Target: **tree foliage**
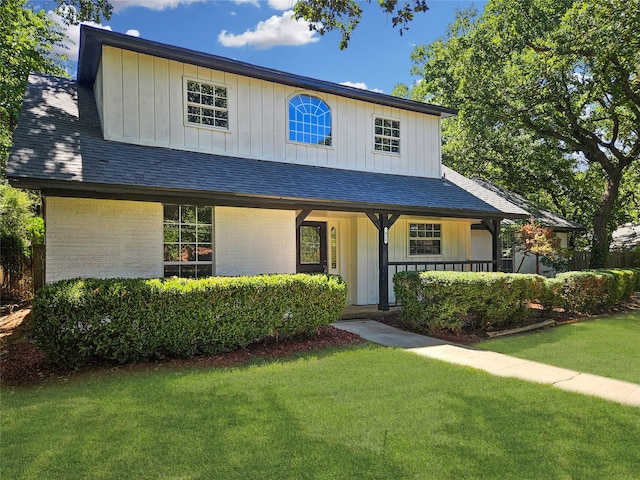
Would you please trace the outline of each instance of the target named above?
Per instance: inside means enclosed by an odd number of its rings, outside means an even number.
[[[640,12],[640,0],[490,0],[481,16],[473,9],[460,12],[445,37],[428,46],[419,46],[413,51],[414,71],[424,79],[409,95],[414,98],[459,108],[459,115],[445,125],[443,155],[448,164],[466,174],[482,174],[503,185],[592,227],[592,267],[603,266],[607,255],[611,230],[622,221],[637,214],[638,166],[640,155]]]
[[[536,223],[532,217],[529,222],[522,225],[518,231],[518,241],[519,247],[525,255],[529,253],[533,254],[536,259],[536,274],[540,273],[539,269],[540,257],[553,258],[560,255],[560,247],[561,249],[560,239],[555,235],[552,227],[546,227]]]
[[[62,76],[68,75],[63,67],[65,61],[64,57],[53,53],[53,47],[64,40],[65,33],[62,27],[50,18],[45,10],[34,10],[27,0],[1,0],[0,5],[0,173],[4,179],[4,171],[11,146],[13,133],[16,127],[29,73],[34,72]],[[88,20],[99,21],[110,18],[112,6],[105,0],[58,0],[56,12],[67,22],[72,23]]]
[[[356,0],[299,0],[294,7],[294,19],[303,19],[309,22],[309,28],[323,35],[327,32],[337,30],[341,33],[340,49],[347,48],[353,30],[358,26],[363,12],[360,1]],[[409,29],[409,23],[413,20],[415,13],[426,12],[428,8],[426,0],[378,0],[379,6],[391,17],[393,28],[398,27],[400,34]]]

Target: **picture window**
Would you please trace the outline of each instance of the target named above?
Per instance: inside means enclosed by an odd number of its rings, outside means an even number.
[[[192,278],[201,278],[213,275],[213,231],[212,208],[183,205],[174,205],[166,204],[164,208],[163,234],[164,238],[164,277],[174,276]]]
[[[295,142],[323,146],[332,146],[332,139],[331,110],[327,104],[319,98],[303,94],[293,96],[289,102],[289,140]]]

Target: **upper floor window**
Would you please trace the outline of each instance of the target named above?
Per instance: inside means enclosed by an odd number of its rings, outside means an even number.
[[[304,94],[299,94],[290,99],[289,104],[289,140],[291,141],[315,145],[320,145],[329,146],[332,144],[331,133],[331,111],[328,105],[324,101],[319,98]]]
[[[226,87],[200,81],[185,79],[186,109],[186,120],[188,124],[194,124],[225,129],[229,129],[227,89]]]
[[[396,154],[400,154],[400,121],[376,117],[374,121],[374,150]]]
[[[409,255],[441,255],[441,224],[415,223],[409,223]]]

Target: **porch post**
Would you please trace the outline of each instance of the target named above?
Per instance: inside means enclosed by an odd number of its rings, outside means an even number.
[[[388,245],[389,231],[391,227],[396,221],[400,217],[400,213],[396,213],[389,215],[381,213],[377,215],[372,212],[365,212],[369,218],[378,230],[378,248],[379,280],[379,298],[378,309],[384,311],[389,311],[389,305],[388,270]]]
[[[500,262],[501,258],[501,244],[500,240],[501,226],[501,220],[483,220],[482,223],[492,235],[492,259],[494,267],[494,271],[501,271],[501,266]]]
[[[493,243],[492,248],[493,257],[494,265],[494,271],[498,271],[502,270],[501,262],[501,237],[500,239],[501,231],[501,220],[493,220],[494,232],[492,236]]]
[[[500,228],[501,222],[500,220],[490,220],[491,227],[490,231],[492,235],[492,259],[494,263],[494,271],[499,271],[502,269],[500,264],[501,256],[501,243],[500,239],[501,227]]]
[[[388,270],[388,232],[389,228],[386,214],[380,214],[379,217],[378,239],[379,251],[378,259],[379,267],[379,299],[378,310],[387,311],[389,310]]]

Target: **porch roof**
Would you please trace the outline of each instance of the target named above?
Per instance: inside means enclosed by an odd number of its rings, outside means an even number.
[[[104,140],[92,90],[67,79],[31,75],[7,169],[7,176],[14,186],[38,189],[50,195],[93,197],[269,208],[391,212],[407,214],[452,217],[493,219],[522,216],[493,206],[448,180],[375,173],[285,163],[136,145]]]

